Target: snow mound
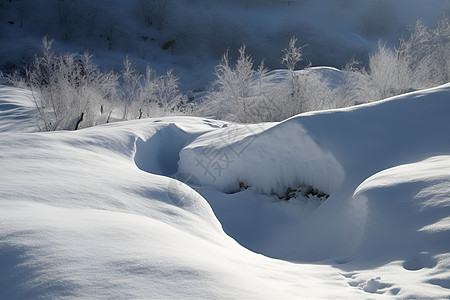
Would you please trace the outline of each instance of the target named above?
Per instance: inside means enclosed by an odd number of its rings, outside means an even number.
[[[450,127],[448,115],[450,108],[450,83],[437,88],[412,93],[357,107],[302,114],[277,124],[245,125],[234,125],[202,135],[180,151],[179,171],[193,174],[205,185],[210,185],[224,192],[240,191],[240,183],[244,183],[257,193],[284,195],[287,189],[306,184],[332,195],[309,216],[285,228],[276,236],[267,234],[268,239],[261,248],[252,249],[270,256],[294,260],[333,260],[344,262],[371,238],[364,228],[374,226],[374,231],[385,227],[365,223],[373,211],[366,211],[365,202],[353,194],[367,178],[382,171],[401,165],[418,162],[450,152],[450,135],[444,134]],[[434,223],[425,222],[421,216],[413,223],[427,229],[445,227],[446,219],[436,219]],[[442,190],[441,196],[432,196],[440,199],[448,194],[448,190]],[[362,253],[373,254],[369,246]],[[401,205],[395,201],[403,201],[393,195],[395,205]],[[430,185],[430,191],[438,186],[435,182]],[[402,231],[391,231],[395,235],[402,235]],[[396,224],[395,217],[391,216],[392,226]],[[428,176],[433,177],[434,164]],[[450,247],[445,241],[440,247]],[[246,240],[239,241],[246,246]],[[443,210],[443,216],[449,213]],[[225,228],[233,225],[224,224]],[[414,249],[419,253],[424,250]],[[441,163],[447,161],[442,157]],[[387,244],[388,240],[380,238]]]
[[[200,137],[182,149],[180,156],[179,166],[181,172],[190,172],[197,176],[203,184],[210,184],[225,192],[231,192],[238,191],[240,182],[266,194],[276,193],[281,196],[285,194],[288,187],[296,187],[302,184],[309,184],[329,193],[333,192],[339,185],[343,177],[343,169],[334,157],[321,149],[301,126],[292,122],[285,122],[264,130],[268,125],[232,125]]]
[[[390,261],[401,260],[406,260],[402,267],[408,270],[418,270],[424,268],[431,268],[436,265],[436,261],[433,257],[448,251],[450,244],[450,228],[442,228],[438,231],[432,229],[450,215],[450,162],[450,156],[435,156],[419,162],[394,167],[380,172],[367,179],[357,188],[351,202],[358,202],[359,211],[354,211],[360,221],[361,239],[357,252],[357,259],[369,263],[383,264]]]
[[[36,127],[34,117],[36,109],[32,101],[32,95],[30,91],[4,86],[0,85],[0,132],[29,132],[36,131]]]
[[[180,172],[193,172],[205,185],[212,185],[223,191],[227,192],[239,190],[239,182],[243,182],[264,193],[282,193],[289,187],[295,187],[302,184],[309,184],[331,194],[335,192],[346,181],[353,181],[352,185],[358,183],[377,171],[435,153],[445,153],[450,147],[450,137],[439,134],[444,128],[450,128],[448,109],[450,105],[450,84],[439,88],[413,93],[379,102],[350,108],[303,114],[289,119],[278,124],[232,125],[201,136],[181,150],[179,164]]]

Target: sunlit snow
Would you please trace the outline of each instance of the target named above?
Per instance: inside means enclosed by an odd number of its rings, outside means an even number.
[[[146,299],[236,299],[328,299],[429,298],[442,299],[450,297],[450,87],[449,83],[438,87],[409,93],[371,103],[345,108],[304,113],[280,122],[243,124],[197,117],[165,117],[111,123],[75,131],[37,132],[35,123],[36,111],[32,92],[0,84],[0,299],[107,298]],[[405,25],[414,23],[419,15],[425,22],[434,23],[450,5],[448,1],[364,1],[178,1],[163,1],[151,20],[145,1],[132,0],[129,5],[113,0],[101,15],[92,1],[80,1],[79,10],[69,13],[64,1],[27,1],[0,2],[2,13],[0,59],[3,68],[21,63],[33,55],[40,42],[42,31],[52,32],[60,49],[95,49],[97,59],[102,67],[120,66],[125,55],[130,54],[139,64],[150,61],[158,69],[175,68],[187,89],[205,87],[219,56],[228,48],[235,49],[246,42],[256,59],[266,57],[273,70],[266,75],[271,82],[285,81],[287,70],[279,70],[279,53],[292,35],[308,32],[303,41],[313,44],[305,53],[320,63],[341,67],[353,55],[360,56],[376,46],[379,38],[394,42]],[[308,70],[322,73],[332,87],[339,87],[343,72],[331,67],[317,67]],[[91,10],[98,14],[94,24],[83,23],[83,15]],[[170,51],[163,50],[163,42],[176,40]],[[78,18],[67,20],[64,15]]]
[[[1,132],[0,219],[1,298],[61,297],[206,297],[251,297],[364,298],[365,292],[406,297],[448,297],[450,251],[448,226],[450,183],[450,139],[443,132],[449,128],[450,87],[447,85],[363,106],[301,115],[280,123],[253,125],[254,129],[239,125],[192,117],[177,117],[117,123],[73,132],[36,133]],[[201,145],[213,145],[221,155],[228,154],[234,161],[212,180],[199,165],[187,162],[205,159]],[[296,197],[286,201],[270,193],[303,183],[313,185],[329,193],[331,197],[319,203],[317,198]],[[2,88],[10,96],[2,98],[2,104],[13,113],[17,107],[7,105],[11,99],[21,99],[24,91]],[[227,143],[220,139],[225,129],[239,127],[235,141]],[[253,136],[254,140],[238,155],[231,156],[240,144]],[[10,118],[10,126],[23,122],[22,118]],[[190,173],[195,180],[180,175]],[[249,186],[239,188],[239,180]]]

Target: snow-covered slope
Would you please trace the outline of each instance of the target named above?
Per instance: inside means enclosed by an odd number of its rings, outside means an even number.
[[[32,101],[32,93],[29,91],[0,85],[0,132],[29,132],[36,131],[36,126],[34,118],[34,115],[36,111],[36,107]]]
[[[180,165],[181,171],[194,171],[203,183],[211,184],[225,191],[238,190],[240,180],[266,193],[274,192],[281,193],[288,187],[293,187],[302,183],[310,184],[329,193],[334,193],[344,180],[360,181],[375,172],[400,163],[415,161],[435,154],[446,153],[449,149],[450,137],[442,132],[450,128],[449,109],[449,96],[450,84],[433,89],[412,93],[373,103],[344,109],[309,113],[293,117],[280,123],[245,125],[231,125],[202,136],[182,150]],[[198,160],[207,159],[209,149],[221,154],[224,162],[229,159],[225,169],[207,172],[199,165]]]
[[[330,220],[336,219],[337,223],[349,222],[348,226],[359,229],[351,220],[362,217],[357,215],[339,216],[339,211],[349,214],[352,195],[357,187],[368,177],[383,170],[399,165],[420,161],[431,157],[450,153],[450,85],[445,85],[438,88],[413,93],[370,104],[344,109],[310,113],[297,116],[277,124],[233,125],[203,135],[187,146],[180,153],[180,172],[191,172],[204,184],[212,185],[226,193],[238,191],[242,183],[261,193],[283,196],[289,188],[296,188],[304,184],[312,186],[332,196],[315,214],[324,213],[324,218],[314,218],[315,223],[308,226],[302,226],[293,230],[300,239],[292,239],[292,232],[287,233],[285,242],[295,244],[301,240],[300,249],[307,248],[316,243],[304,243],[306,239],[322,239],[335,245],[325,248],[335,252],[340,247],[329,239],[340,239],[347,235],[346,228],[341,228]],[[287,247],[293,258],[302,256],[293,252],[294,247]],[[310,229],[318,227],[324,232],[311,234]],[[314,256],[318,257],[318,249],[313,249]],[[319,225],[323,220],[327,220],[328,225]],[[344,241],[341,245],[345,248],[350,244]],[[215,160],[210,159],[215,154]]]
[[[334,268],[327,266],[303,265],[274,260],[248,251],[225,234],[207,202],[196,192],[189,187],[164,175],[171,171],[171,164],[162,162],[171,160],[175,166],[179,155],[172,150],[203,132],[210,131],[222,123],[194,118],[148,120],[103,126],[75,132],[35,133],[0,133],[0,293],[1,299],[70,297],[83,298],[236,298],[294,297],[299,294],[308,297],[357,296],[362,294],[359,290],[348,291],[345,278]],[[137,165],[148,170],[143,172]],[[159,138],[165,134],[164,142]]]
[[[256,251],[278,258],[305,261],[327,260],[339,264],[370,268],[398,260],[411,261],[423,268],[428,264],[420,262],[422,254],[438,265],[437,274],[448,269],[446,257],[450,248],[450,236],[447,230],[450,202],[450,85],[413,93],[358,107],[305,114],[297,116],[275,125],[232,125],[201,136],[180,151],[180,172],[190,172],[204,184],[213,186],[226,193],[236,193],[244,186],[257,193],[285,195],[289,189],[308,184],[332,196],[315,210],[309,207],[309,213],[297,214],[297,219],[285,211],[294,210],[293,204],[273,205],[265,196],[261,196],[264,209],[252,209],[255,200],[247,194],[242,196],[242,205],[235,198],[238,193],[221,198],[226,204],[212,201],[212,205],[227,232],[233,236],[242,244]],[[448,281],[430,280],[448,288]],[[245,213],[229,213],[244,206]],[[246,219],[249,214],[258,216],[250,221]],[[258,241],[254,241],[254,236],[263,237]]]
[[[304,114],[279,123],[242,125],[191,117],[173,117],[116,123],[72,132],[28,133],[5,130],[23,122],[21,118],[4,118],[0,142],[0,298],[227,298],[404,298],[449,298],[450,258],[450,170],[450,86],[446,85],[358,107]],[[288,187],[295,188],[303,184],[310,185],[331,195],[328,199],[296,196],[287,201],[270,193],[284,193]],[[1,87],[0,96],[3,102],[24,100],[22,90]]]

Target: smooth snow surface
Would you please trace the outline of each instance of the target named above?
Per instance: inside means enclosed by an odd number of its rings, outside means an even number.
[[[33,118],[36,108],[32,101],[32,94],[30,91],[22,90],[0,85],[0,132],[29,132],[36,131],[36,126]]]
[[[371,221],[378,222],[367,209],[366,198],[360,191],[365,187],[367,178],[383,170],[409,163],[417,162],[433,157],[443,165],[449,159],[445,155],[450,153],[450,107],[450,84],[439,88],[413,93],[358,107],[300,115],[275,125],[261,132],[252,132],[253,127],[260,129],[265,125],[231,125],[200,137],[181,151],[179,164],[181,172],[192,172],[204,184],[211,185],[226,193],[238,191],[242,182],[257,193],[284,195],[288,188],[295,188],[305,183],[332,195],[329,199],[317,209],[311,217],[284,226],[266,239],[267,246],[252,249],[271,256],[294,260],[318,260],[345,257],[358,252],[365,238],[366,227],[373,228]],[[445,180],[434,193],[448,196],[449,190],[445,188],[449,178],[448,174],[435,180]],[[412,181],[417,193],[421,192],[413,171],[401,180]],[[384,214],[400,204],[388,201],[377,214]],[[447,216],[445,200],[432,207]],[[395,221],[388,226],[390,233],[396,236]],[[217,153],[217,159],[208,165],[211,153]],[[234,138],[226,140],[222,137],[228,132]],[[412,187],[404,186],[410,197]],[[394,184],[388,176],[386,182]],[[246,240],[237,240],[245,245]],[[388,189],[386,183],[382,190]],[[377,253],[373,247],[371,253]],[[429,164],[425,161],[420,166]],[[375,239],[374,245],[380,242]]]
[[[449,298],[450,292],[450,84],[352,108],[303,114],[279,123],[243,125],[192,117],[175,117],[116,123],[72,132],[30,133],[19,132],[20,125],[27,132],[33,113],[31,101],[22,90],[0,87],[0,97],[4,113],[9,109],[10,114],[1,118],[0,153],[0,299],[35,298],[297,298]],[[279,199],[287,190],[308,186],[330,195],[328,199],[298,194],[289,200]]]

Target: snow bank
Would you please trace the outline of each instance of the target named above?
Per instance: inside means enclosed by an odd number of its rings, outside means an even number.
[[[226,192],[239,190],[239,182],[243,182],[264,193],[276,192],[281,193],[289,187],[293,187],[303,184],[310,184],[328,193],[334,193],[346,179],[352,181],[363,180],[375,172],[397,164],[407,162],[430,154],[448,151],[450,143],[450,138],[441,134],[442,129],[450,126],[448,115],[450,84],[439,88],[413,93],[367,105],[344,109],[302,114],[277,124],[239,125],[231,125],[200,137],[182,149],[180,156],[179,167],[181,172],[191,172],[205,184],[210,184]]]
[[[362,223],[360,228],[364,228],[363,237],[359,246],[358,258],[367,262],[374,260],[385,260],[383,263],[408,257],[404,264],[405,269],[414,270],[434,267],[437,262],[430,258],[448,251],[450,236],[450,226],[446,225],[446,220],[450,214],[450,161],[450,155],[433,157],[414,163],[397,166],[377,173],[364,181],[355,191],[352,201],[359,202],[365,207],[359,216]]]
[[[378,102],[351,108],[310,113],[299,115],[278,124],[248,125],[233,125],[201,136],[180,151],[179,172],[192,172],[204,185],[211,185],[224,192],[239,192],[241,182],[260,193],[284,195],[289,187],[293,189],[304,183],[331,194],[330,198],[318,208],[310,218],[304,219],[296,225],[286,229],[265,246],[254,250],[276,257],[305,260],[318,260],[348,256],[356,251],[364,234],[361,220],[365,218],[363,201],[354,200],[352,194],[360,184],[372,175],[389,168],[426,159],[438,155],[450,153],[450,135],[444,134],[450,127],[450,84],[438,88],[412,93]]]
[[[374,103],[343,109],[308,113],[293,117],[281,123],[254,125],[231,125],[200,136],[181,150],[179,165],[180,172],[190,172],[211,188],[203,189],[215,211],[227,232],[235,236],[239,242],[255,251],[274,257],[295,261],[321,261],[344,270],[351,286],[372,294],[390,294],[396,297],[448,297],[450,238],[449,232],[450,142],[450,83],[437,88],[406,94]],[[276,198],[269,195],[274,192],[283,193],[289,187],[295,187],[301,184],[309,184],[332,195],[319,206],[312,209],[295,200],[285,204],[274,203]],[[227,196],[214,196],[213,188],[226,192],[238,192]],[[250,186],[249,191],[240,192],[240,182]],[[257,199],[253,193],[266,193]],[[297,221],[288,211],[297,213]]]
[[[36,131],[34,116],[36,112],[36,108],[32,101],[32,95],[30,91],[23,90],[0,85],[0,132],[29,132]]]
[[[248,251],[226,235],[206,200],[190,187],[165,175],[176,165],[174,147],[221,126],[224,122],[185,117],[155,119],[111,124],[74,132],[26,133],[9,132],[0,134],[0,298],[157,298],[296,298],[299,294],[309,298],[356,297],[364,295],[360,290],[348,290],[346,279],[330,266],[301,265],[272,259]]]
[[[450,155],[433,156],[418,162],[398,166],[376,173],[359,185],[350,201],[356,209],[352,211],[354,219],[358,219],[359,223],[355,225],[359,232],[357,235],[359,243],[353,256],[347,259],[345,269],[362,270],[351,274],[351,284],[371,293],[380,293],[387,288],[400,293],[401,298],[429,297],[433,298],[448,297],[450,270],[449,252],[450,248],[450,228],[447,220],[450,213]],[[375,275],[382,275],[375,278],[367,279]]]
[[[20,117],[4,118],[5,129],[0,138],[0,298],[144,298],[299,298],[405,298],[448,298],[450,272],[449,199],[450,189],[449,84],[437,88],[413,93],[358,107],[303,114],[279,123],[243,125],[191,117],[171,117],[115,123],[72,132],[22,133],[5,130],[20,122]],[[332,195],[319,205],[301,199],[281,200],[271,194],[303,183],[310,184]],[[0,89],[0,100],[10,94],[9,102],[19,101],[23,92],[14,89]],[[243,245],[275,259],[246,250],[224,232],[232,234]],[[205,172],[204,165],[209,166],[212,173]],[[197,185],[191,188],[181,181]]]
[[[238,191],[240,183],[251,186],[252,188],[267,194],[274,192],[281,196],[285,194],[288,187],[296,187],[302,184],[309,184],[321,189],[326,192],[331,193],[338,187],[343,177],[343,169],[333,156],[319,148],[312,138],[300,125],[292,122],[283,122],[270,128],[268,124],[254,125],[231,125],[200,137],[190,144],[183,148],[180,153],[179,172],[192,173],[204,184],[210,184],[227,193]]]

